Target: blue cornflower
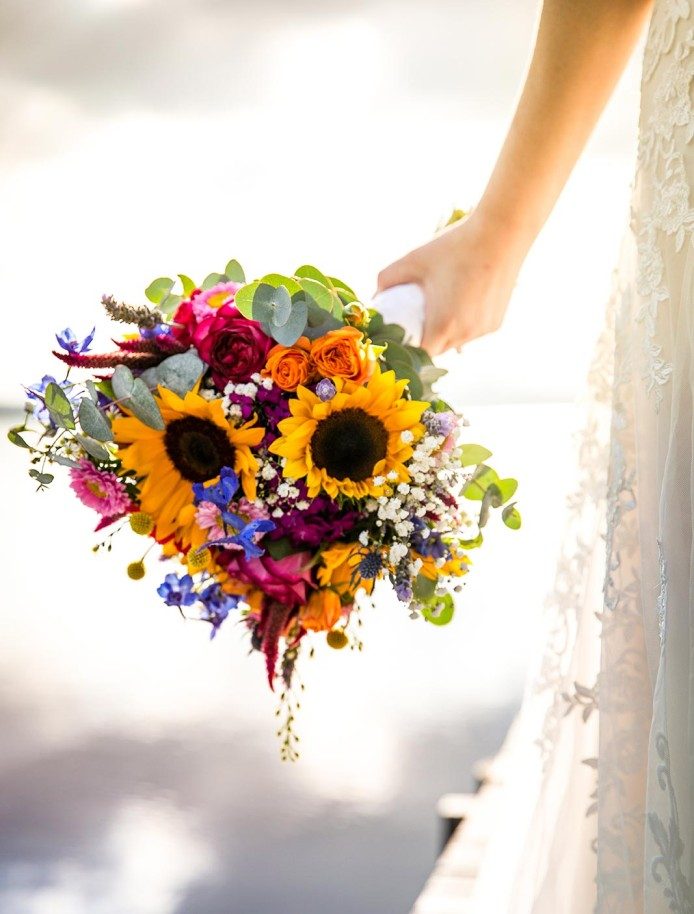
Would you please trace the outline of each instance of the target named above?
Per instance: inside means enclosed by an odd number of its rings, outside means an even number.
[[[201,483],[194,483],[192,487],[196,504],[205,501],[213,503],[222,511],[226,509],[239,487],[239,477],[232,468],[225,466],[220,470],[220,479],[216,484],[208,485]]]
[[[186,606],[190,606],[198,600],[198,594],[193,591],[193,580],[191,576],[187,574],[179,578],[176,574],[172,573],[165,576],[164,582],[157,588],[157,592],[167,605],[181,607]]]
[[[94,338],[95,330],[94,326],[90,332],[83,340],[78,340],[71,328],[67,327],[60,333],[56,334],[56,339],[60,347],[70,353],[77,353],[81,354],[88,351]]]
[[[275,529],[275,525],[273,521],[262,519],[255,519],[244,525],[237,533],[207,543],[208,547],[216,546],[235,545],[241,546],[244,550],[246,558],[256,558],[264,554],[265,550],[255,543],[254,538],[257,534],[261,534]]]
[[[210,634],[211,639],[215,637],[219,628],[232,610],[236,609],[241,598],[239,595],[232,595],[224,592],[218,583],[212,583],[198,596],[203,606],[200,617],[202,621],[208,621],[212,627]]]

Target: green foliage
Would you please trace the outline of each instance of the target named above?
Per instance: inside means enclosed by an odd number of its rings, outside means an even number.
[[[521,528],[522,522],[520,513],[516,507],[514,502],[505,507],[502,513],[502,519],[506,526],[513,530],[517,530]]]
[[[151,393],[143,376],[135,379],[129,368],[120,364],[114,371],[111,380],[114,393],[119,402],[145,424],[157,430],[162,430],[166,427],[158,406]],[[175,358],[185,357],[189,353],[185,353],[180,356],[171,356],[165,362]],[[149,370],[159,371],[164,363],[154,369]]]
[[[76,438],[85,451],[97,461],[104,463],[109,462],[112,458],[108,450],[98,441],[88,436],[76,434]]]
[[[246,280],[244,271],[238,260],[232,259],[227,264],[224,272],[227,280],[240,283],[245,283]]]
[[[52,382],[47,385],[44,396],[46,407],[54,424],[60,428],[67,429],[76,429],[72,406],[67,396],[64,391],[58,384]]]
[[[428,602],[422,606],[422,616],[429,622],[437,626],[443,626],[447,625],[452,621],[455,610],[455,604],[451,594],[446,594],[441,596],[435,596]]]
[[[141,375],[141,379],[151,390],[160,385],[170,390],[182,397],[197,384],[206,368],[205,364],[192,349],[187,352],[175,354],[164,359],[159,365],[144,371]]]
[[[85,434],[99,441],[103,442],[113,440],[112,432],[110,423],[106,417],[98,408],[93,400],[89,397],[85,397],[80,401],[78,413],[80,425]]]
[[[260,321],[266,333],[283,346],[292,346],[302,334],[306,325],[308,311],[306,299],[298,297],[293,299],[285,285],[278,285],[274,287],[268,283],[262,281],[256,289],[253,297],[252,312],[253,319]]]
[[[196,288],[195,282],[191,278],[184,274],[178,273],[178,278],[180,279],[183,291],[183,295],[188,298]]]
[[[219,284],[227,281],[227,277],[224,274],[213,272],[206,276],[201,285],[201,289],[207,290]]]
[[[168,277],[159,277],[151,282],[145,291],[145,296],[153,303],[158,306],[161,312],[166,315],[170,315],[173,312],[183,299],[182,295],[173,293],[173,289],[176,281]]]
[[[424,602],[434,598],[436,587],[436,581],[428,577],[420,572],[414,582],[413,589],[414,596],[419,601]]]
[[[47,487],[54,479],[53,474],[41,472],[34,468],[28,470],[30,477],[36,480],[39,484],[39,488]]]
[[[20,432],[25,431],[23,426],[18,427],[12,428],[8,431],[7,436],[8,440],[15,446],[31,450],[31,446],[25,441]]]
[[[492,452],[480,445],[471,443],[464,443],[461,448],[461,465],[464,467],[482,464],[488,458],[492,456]]]

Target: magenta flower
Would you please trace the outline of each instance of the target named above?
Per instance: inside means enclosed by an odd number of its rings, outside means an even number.
[[[78,467],[70,469],[71,487],[78,497],[84,504],[100,513],[103,517],[114,517],[130,511],[133,506],[124,484],[114,473],[97,469],[88,459],[81,459]]]

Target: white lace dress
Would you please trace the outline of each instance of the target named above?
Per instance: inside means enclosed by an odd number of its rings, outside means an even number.
[[[547,644],[516,723],[497,762],[497,775],[504,782],[497,835],[485,858],[472,911],[487,914],[694,914],[694,207],[689,186],[694,185],[694,6],[691,0],[656,0],[645,49],[638,157],[630,227],[603,338],[590,380],[591,395],[580,453],[581,487],[570,502],[570,533],[547,618]]]

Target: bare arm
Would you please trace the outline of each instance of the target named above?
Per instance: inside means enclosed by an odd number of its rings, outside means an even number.
[[[402,282],[417,281],[424,287],[427,304],[424,344],[434,354],[499,328],[519,269],[531,245],[553,207],[634,48],[653,0],[545,0],[532,60],[517,110],[487,188],[471,217],[385,269],[379,276],[379,290]]]

